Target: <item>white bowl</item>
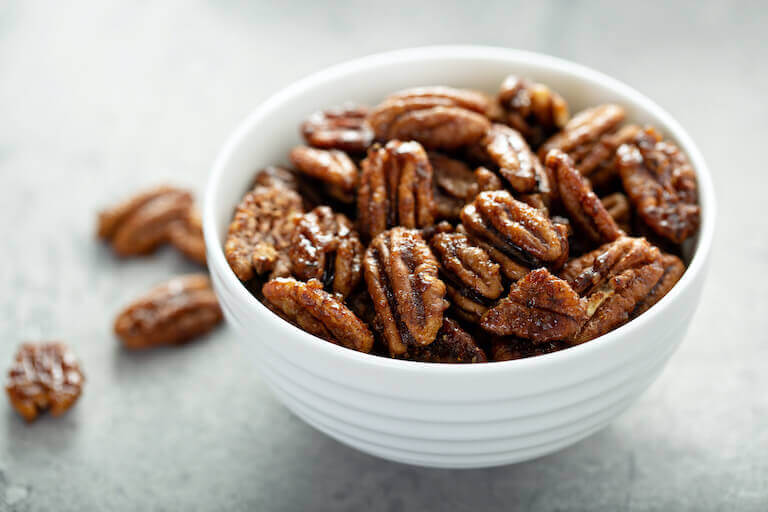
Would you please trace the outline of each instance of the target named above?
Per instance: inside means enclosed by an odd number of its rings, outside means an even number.
[[[226,317],[253,355],[261,375],[278,399],[300,418],[341,442],[382,458],[416,465],[455,468],[484,467],[524,461],[562,449],[604,427],[631,404],[658,375],[682,339],[700,298],[714,230],[715,198],[709,172],[700,151],[680,125],[652,101],[619,81],[579,65],[542,55],[508,49],[470,46],[446,46],[411,49],[374,55],[332,67],[294,83],[268,99],[246,118],[225,144],[214,165],[207,188],[204,207],[204,227],[209,269]],[[300,142],[297,126],[312,111],[348,101],[375,104],[390,92],[412,86],[440,84],[495,92],[504,77],[513,72],[547,84],[564,96],[574,112],[588,106],[612,101],[624,106],[631,121],[653,124],[685,150],[697,171],[703,220],[689,268],[674,289],[650,310],[637,319],[597,339],[563,351],[527,359],[476,365],[430,364],[389,359],[352,351],[319,339],[278,318],[248,292],[227,265],[222,249],[230,218],[257,168],[285,161],[289,149]]]

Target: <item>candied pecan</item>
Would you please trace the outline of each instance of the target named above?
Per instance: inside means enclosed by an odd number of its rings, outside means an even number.
[[[335,344],[363,352],[369,352],[373,345],[373,335],[365,324],[335,296],[323,290],[320,282],[314,279],[306,283],[290,278],[277,278],[266,283],[262,289],[265,299],[276,313],[310,333]]]
[[[363,153],[373,141],[373,132],[366,119],[369,111],[368,107],[351,104],[346,104],[339,107],[334,107],[326,110],[313,113],[301,126],[302,135],[310,146],[323,149],[336,149],[353,153]]]
[[[626,233],[630,232],[631,213],[629,201],[625,195],[619,192],[617,192],[601,198],[603,206],[619,227],[621,229]]]
[[[663,272],[661,276],[648,293],[648,294],[639,301],[630,315],[631,318],[635,318],[646,311],[667,294],[682,276],[685,270],[683,262],[676,256],[669,254],[662,254],[661,261]]]
[[[124,346],[131,349],[140,349],[160,345],[180,344],[206,333],[215,327],[222,319],[222,313],[208,277],[204,274],[190,274],[174,278],[155,287],[147,293],[127,306],[117,317],[114,324],[114,331],[122,341]]]
[[[481,193],[462,210],[461,217],[463,225],[472,237],[488,244],[492,250],[488,251],[492,258],[501,264],[506,275],[512,279],[520,279],[527,269],[546,266],[556,269],[563,265],[568,255],[567,228],[560,224],[555,224],[542,212],[526,204],[516,200],[506,191],[492,191]]]
[[[560,95],[549,89],[546,85],[535,83],[521,77],[509,75],[502,84],[497,99],[502,111],[501,121],[510,126],[522,134],[531,146],[537,147],[566,124],[569,117],[568,105]]]
[[[11,404],[28,423],[34,421],[40,413],[49,410],[55,416],[61,415],[73,405],[80,396],[85,379],[74,354],[68,346],[59,342],[49,342],[47,343],[23,343],[18,350],[13,364],[9,370],[6,390]]]
[[[436,209],[432,182],[433,172],[426,153],[420,143],[412,142],[391,141],[383,147],[375,145],[369,150],[367,158],[363,161],[360,186],[358,192],[358,212],[360,232],[371,239],[391,226],[399,226],[413,228],[428,226],[434,223]]]
[[[695,173],[686,156],[678,147],[668,141],[662,141],[660,136],[653,128],[648,128],[636,136],[632,143],[622,145],[617,152],[617,163],[624,187],[639,216],[654,232],[676,243],[681,243],[696,232],[700,219],[696,178]]]
[[[372,241],[365,254],[364,265],[365,280],[377,314],[377,323],[392,355],[400,355],[407,351],[409,347],[422,346],[433,342],[441,325],[447,304],[444,299],[445,286],[438,276],[438,263],[419,233],[413,230],[397,227],[380,234]]]
[[[453,149],[470,144],[480,138],[488,128],[490,124],[484,114],[488,110],[489,104],[488,98],[480,92],[438,86],[404,90],[390,96],[370,113],[368,120],[374,131],[376,138],[381,141],[396,139],[417,141],[431,149]]]
[[[439,363],[476,363],[487,362],[487,356],[471,335],[461,328],[457,322],[449,318],[444,318],[442,326],[433,342],[426,346],[410,347],[408,351],[399,357],[405,359],[422,362]]]
[[[483,329],[498,335],[513,335],[531,340],[536,343],[558,340],[568,340],[576,334],[586,318],[584,305],[575,291],[563,280],[551,274],[547,269],[541,268],[531,272],[512,286],[509,295],[484,314],[480,324]]]
[[[474,171],[475,179],[478,185],[478,192],[500,190],[504,189],[503,188],[502,182],[496,174],[484,167],[480,166]]]
[[[348,217],[333,212],[330,207],[320,206],[300,217],[293,231],[290,248],[288,252],[292,267],[293,274],[300,279],[306,281],[314,278],[322,282],[327,290],[340,294],[346,298],[360,281],[362,272],[361,267],[364,248]]]
[[[440,265],[440,275],[446,284],[447,294],[453,307],[462,318],[472,321],[478,322],[482,315],[502,293],[503,289],[499,264],[492,260],[486,251],[474,244],[466,234],[458,232],[453,233],[443,232],[436,234],[429,239],[429,243]]]
[[[114,207],[99,212],[98,235],[111,243],[113,249],[119,256],[132,256],[150,253],[167,240],[168,236],[169,226],[186,216],[193,200],[192,195],[188,191],[168,186],[160,186],[136,195]]]
[[[434,195],[438,218],[457,219],[466,202],[471,201],[478,192],[479,188],[474,172],[463,162],[438,153],[430,152],[428,157],[433,170],[435,190]]]
[[[281,186],[256,186],[253,190],[246,194],[238,206],[231,224],[225,246],[225,255],[230,266],[240,280],[246,281],[254,277],[254,269],[257,274],[271,272],[272,276],[287,275],[290,267],[286,252],[289,246],[295,220],[303,211],[302,199],[294,190]]]
[[[540,192],[549,195],[551,188],[549,177],[538,159],[519,132],[505,125],[494,123],[486,133],[480,144],[488,156],[488,161],[499,167],[499,173],[512,187],[516,191],[520,193]]]
[[[256,172],[251,185],[251,189],[260,186],[265,187],[282,186],[292,190],[298,190],[299,184],[297,177],[291,170],[278,166],[268,166]]]
[[[492,338],[491,351],[493,361],[503,361],[521,359],[541,355],[558,351],[568,347],[567,343],[559,341],[553,341],[541,343],[534,343],[529,340],[509,336],[505,337],[496,337]]]
[[[190,259],[203,265],[206,265],[206,253],[200,214],[196,208],[193,207],[189,209],[185,218],[175,222],[169,227],[168,236],[170,243],[183,254]]]
[[[556,149],[549,152],[546,158],[546,165],[555,175],[560,198],[571,220],[593,241],[612,241],[623,234],[616,224],[614,220],[594,193],[590,184],[575,168],[572,159],[561,151]]]
[[[316,179],[344,193],[353,193],[358,183],[358,170],[354,163],[345,152],[337,150],[324,150],[303,146],[297,146],[291,150],[290,157],[291,161],[301,173]]]

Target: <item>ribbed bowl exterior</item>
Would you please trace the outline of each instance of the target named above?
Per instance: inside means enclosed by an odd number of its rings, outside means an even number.
[[[451,468],[485,467],[523,461],[559,450],[602,428],[623,411],[655,380],[684,336],[700,298],[714,225],[714,196],[707,168],[697,148],[678,124],[652,102],[623,84],[583,67],[541,55],[494,48],[472,47],[433,47],[382,54],[340,65],[298,82],[264,103],[236,131],[216,161],[207,191],[204,212],[204,227],[211,278],[228,322],[236,329],[265,382],[280,401],[306,422],[339,441],[376,456],[410,464]],[[469,365],[431,364],[399,361],[357,353],[315,338],[275,316],[246,290],[228,267],[221,248],[230,216],[256,168],[283,160],[289,148],[298,141],[295,128],[308,112],[347,100],[373,102],[387,93],[404,87],[437,83],[493,90],[505,75],[514,72],[538,79],[558,90],[576,107],[614,101],[626,106],[631,120],[652,123],[683,146],[698,172],[704,218],[692,261],[682,280],[661,302],[634,321],[594,341],[556,353],[517,361]]]

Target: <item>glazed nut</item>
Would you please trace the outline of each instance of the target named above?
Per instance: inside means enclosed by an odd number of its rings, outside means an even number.
[[[662,254],[661,259],[661,264],[663,268],[663,273],[656,283],[655,283],[646,296],[640,299],[630,315],[632,319],[642,314],[664,297],[669,292],[682,276],[685,270],[684,263],[676,256],[669,254]]]
[[[290,160],[299,172],[318,180],[330,186],[337,187],[341,191],[350,193],[355,190],[358,180],[358,170],[354,163],[345,152],[337,150],[325,150],[302,146],[296,146],[290,153]]]
[[[338,298],[322,289],[322,283],[313,279],[306,283],[290,278],[279,278],[268,281],[261,289],[266,302],[277,314],[308,332],[332,343],[363,352],[369,352],[373,346],[373,335],[365,324],[346,306]]]
[[[200,214],[196,208],[192,207],[188,211],[186,216],[170,225],[168,233],[168,239],[173,246],[189,259],[202,265],[206,265],[206,253]]]
[[[351,104],[346,104],[341,106],[313,113],[301,126],[301,132],[308,144],[313,147],[323,149],[335,149],[352,153],[364,153],[373,141],[373,132],[366,119],[368,112],[368,107]]]
[[[526,78],[510,75],[502,83],[497,99],[502,111],[499,121],[507,124],[522,134],[531,146],[537,147],[566,124],[569,118],[568,105],[560,95],[549,89],[546,85],[532,82]]]
[[[471,335],[461,328],[458,322],[446,317],[441,328],[438,332],[436,339],[428,345],[419,347],[410,347],[408,351],[400,356],[401,358],[415,361],[435,363],[476,363],[487,362],[486,354]]]
[[[55,416],[61,415],[73,405],[80,396],[85,379],[74,354],[68,346],[59,342],[48,342],[46,343],[24,343],[19,347],[14,361],[8,372],[6,391],[11,404],[28,423],[34,421],[40,413],[49,410]]]
[[[482,140],[481,145],[488,156],[489,161],[497,167],[499,173],[512,187],[517,193],[527,193],[538,192],[549,195],[551,188],[549,178],[537,156],[531,150],[525,140],[519,132],[505,125],[499,124],[493,124]]]
[[[553,341],[541,343],[534,343],[529,340],[518,338],[510,336],[504,337],[493,337],[491,345],[491,353],[493,361],[504,361],[520,359],[546,354],[558,351],[568,347],[567,343],[559,341]]]
[[[142,349],[160,345],[175,345],[189,341],[210,331],[222,320],[222,313],[208,277],[203,274],[192,274],[174,278],[153,288],[149,292],[128,305],[117,317],[114,324],[114,331],[127,349]]]
[[[617,192],[601,198],[603,206],[619,227],[625,232],[629,232],[631,219],[631,211],[628,198],[622,192]]]
[[[439,153],[429,152],[428,157],[433,171],[434,181],[434,195],[437,217],[443,219],[458,219],[461,210],[466,203],[472,200],[479,190],[479,186],[474,172],[464,162]]]

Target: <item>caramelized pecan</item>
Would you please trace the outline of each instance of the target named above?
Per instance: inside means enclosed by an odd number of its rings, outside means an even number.
[[[629,201],[623,193],[617,192],[601,198],[603,206],[619,227],[621,229],[626,233],[630,232],[631,213]]]
[[[373,335],[365,324],[335,296],[322,289],[322,283],[313,279],[306,283],[290,278],[277,278],[266,283],[262,288],[262,292],[267,302],[277,314],[308,332],[335,344],[363,352],[369,352],[373,345]]]
[[[500,179],[496,174],[484,167],[480,166],[474,171],[475,179],[478,185],[478,192],[500,190],[504,189]]]
[[[159,345],[178,344],[188,341],[209,331],[221,321],[222,313],[208,277],[203,274],[191,274],[174,278],[157,286],[144,295],[127,306],[117,317],[114,324],[114,331],[122,341],[124,346],[131,349],[140,349]]]
[[[381,141],[396,139],[417,141],[431,149],[453,149],[470,144],[480,138],[488,128],[490,124],[484,114],[488,110],[489,104],[488,98],[480,92],[438,86],[404,90],[389,97],[372,111],[368,118],[377,139]]]
[[[444,300],[445,286],[438,276],[438,263],[419,233],[412,230],[397,227],[380,234],[372,241],[365,254],[364,265],[365,280],[377,314],[377,323],[392,355],[401,355],[411,347],[427,345],[434,341],[441,326],[447,304]]]
[[[630,315],[631,318],[635,318],[646,311],[664,297],[672,288],[682,276],[685,270],[683,262],[676,256],[669,254],[662,254],[661,261],[663,272],[660,278],[653,286],[646,296],[639,301]]]
[[[487,356],[471,335],[461,328],[457,322],[447,317],[443,319],[443,324],[437,335],[436,340],[426,346],[412,347],[404,354],[398,357],[410,360],[434,363],[474,363],[487,362]]]
[[[206,253],[200,214],[196,208],[192,207],[188,211],[186,216],[182,219],[174,223],[169,227],[168,234],[168,239],[172,245],[188,258],[202,265],[206,265]]]
[[[502,84],[497,99],[501,109],[500,121],[510,126],[522,134],[532,147],[537,147],[566,124],[569,117],[568,105],[560,95],[552,91],[545,85],[538,83],[534,83],[526,79],[513,75],[509,75]]]
[[[74,354],[68,346],[59,342],[49,342],[47,343],[24,343],[19,347],[14,362],[8,372],[6,390],[10,403],[27,422],[33,422],[41,412],[48,410],[55,416],[61,415],[74,404],[81,394],[84,378]]]
[[[556,269],[562,266],[568,255],[567,228],[560,224],[554,224],[543,212],[514,199],[507,191],[492,191],[481,193],[462,210],[461,217],[463,225],[472,237],[487,244],[485,248],[494,260],[500,263],[505,274],[511,279],[518,279],[531,268],[546,266]]]
[[[252,189],[258,186],[266,187],[281,186],[293,190],[298,190],[299,184],[296,174],[290,170],[279,166],[267,166],[256,173],[252,181],[251,188]]]
[[[541,355],[558,351],[568,347],[567,343],[559,341],[554,341],[539,343],[530,342],[532,341],[509,336],[504,337],[496,337],[492,338],[491,351],[493,361],[503,361],[521,359],[529,357]]]
[[[652,128],[648,128],[636,136],[632,143],[622,145],[617,152],[617,163],[624,187],[640,218],[656,233],[676,243],[681,243],[696,232],[700,221],[697,186],[695,173],[686,156],[672,143],[661,140],[661,136]]]
[[[367,158],[363,161],[360,186],[358,192],[358,220],[361,233],[370,238],[393,226],[412,228],[428,226],[434,223],[436,209],[433,194],[433,172],[425,151],[418,142],[391,141],[383,147],[375,145],[369,150]]]
[[[584,305],[575,291],[565,281],[554,276],[546,269],[542,268],[531,272],[512,286],[509,296],[487,311],[481,319],[481,328],[498,335],[512,335],[531,340],[535,343],[557,340],[569,340],[576,334],[586,318]]]
[[[571,220],[592,240],[598,242],[612,241],[623,234],[616,224],[614,220],[594,193],[590,184],[575,168],[571,159],[563,152],[555,149],[549,152],[546,158],[546,165],[554,175],[557,183],[560,198]]]
[[[161,186],[141,193],[113,207],[99,213],[98,236],[111,242],[112,247],[119,256],[132,256],[150,253],[167,240],[170,226],[187,215],[193,201],[191,193],[185,190],[167,186]]]
[[[258,186],[244,196],[237,208],[232,222],[229,227],[228,237],[225,244],[225,255],[230,266],[240,280],[246,281],[254,277],[254,272],[259,275],[268,272],[273,276],[288,275],[290,267],[286,253],[290,243],[290,239],[295,221],[303,211],[302,199],[295,191],[283,186]]]
[[[434,195],[436,206],[437,217],[445,219],[458,219],[461,210],[466,203],[472,200],[478,192],[479,188],[474,172],[463,162],[438,153],[430,152],[428,157],[433,170],[435,190]]]
[[[368,107],[351,104],[346,104],[341,106],[313,113],[301,126],[302,135],[310,146],[323,149],[335,149],[353,153],[363,153],[373,141],[373,133],[366,119],[368,112]]]
[[[318,180],[336,189],[341,193],[353,193],[357,185],[358,179],[358,170],[354,163],[345,152],[337,150],[324,150],[303,146],[297,146],[291,150],[290,155],[291,161],[301,173]]]
[[[291,244],[288,254],[291,262],[293,274],[300,279],[306,281],[314,278],[323,283],[325,289],[340,294],[344,297],[350,294],[360,281],[362,272],[361,267],[364,248],[349,219],[342,214],[335,214],[328,206],[321,206],[301,216],[297,222],[292,235]]]
[[[551,187],[549,177],[535,153],[533,153],[524,139],[519,132],[505,125],[499,124],[493,124],[480,143],[488,156],[488,162],[492,162],[498,169],[499,174],[519,193],[526,193],[539,192],[546,195],[550,193]]]

